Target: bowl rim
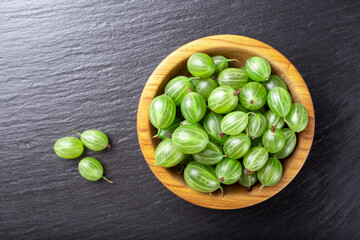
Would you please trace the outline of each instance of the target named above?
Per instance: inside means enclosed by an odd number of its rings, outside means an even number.
[[[286,82],[291,80],[292,88],[288,90],[301,96],[300,101],[306,108],[308,112],[309,118],[308,124],[305,130],[299,134],[297,145],[293,153],[289,158],[294,158],[295,166],[289,169],[285,179],[285,169],[283,175],[279,182],[270,188],[264,188],[258,193],[258,187],[254,188],[252,192],[248,193],[246,198],[242,198],[237,195],[225,193],[224,197],[216,196],[210,196],[206,194],[196,192],[185,185],[176,181],[167,169],[160,167],[149,167],[160,182],[172,192],[181,198],[196,205],[208,208],[219,209],[236,209],[255,205],[268,199],[275,195],[287,186],[295,177],[303,166],[310,151],[313,140],[315,128],[315,114],[313,104],[310,93],[305,82],[300,74],[293,64],[282,54],[272,47],[258,40],[244,36],[234,35],[213,35],[194,40],[180,47],[163,59],[150,76],[145,85],[140,98],[137,115],[137,131],[139,144],[146,162],[150,165],[155,163],[155,144],[151,135],[151,124],[149,118],[149,109],[152,99],[156,97],[156,93],[160,85],[171,71],[175,67],[194,53],[220,46],[232,47],[256,53],[257,56],[261,56],[268,60],[272,66],[278,67],[284,74],[283,78]],[[301,94],[294,90],[295,88],[300,89]],[[245,193],[245,189],[240,191]]]

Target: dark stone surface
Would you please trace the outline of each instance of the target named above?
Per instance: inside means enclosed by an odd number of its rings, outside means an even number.
[[[360,206],[359,177],[360,70],[359,66],[360,54],[360,1],[240,1],[199,1],[185,3],[181,1],[75,1],[65,0],[51,1],[0,1],[0,183],[0,239],[203,239],[207,238],[228,239],[359,239]],[[194,39],[214,34],[235,34],[248,36],[268,43],[289,58],[303,76],[311,92],[316,112],[316,136],[307,162],[296,178],[281,192],[267,201],[249,208],[231,211],[221,211],[206,209],[188,203],[168,191],[155,177],[145,163],[137,141],[136,126],[137,106],[142,89],[148,77],[163,58],[180,46]],[[113,185],[101,181],[93,183],[83,179],[77,172],[77,160],[63,160],[56,157],[52,149],[54,143],[58,138],[72,134],[71,129],[82,131],[91,128],[102,129],[112,140],[112,149],[99,153],[87,151],[88,155],[99,159],[104,165],[108,178],[114,181]]]

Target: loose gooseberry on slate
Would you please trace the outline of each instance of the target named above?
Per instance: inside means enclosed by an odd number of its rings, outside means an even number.
[[[263,147],[258,146],[249,150],[245,155],[243,161],[244,166],[247,170],[248,174],[249,174],[260,169],[264,166],[268,159],[268,151]]]
[[[103,176],[103,167],[99,161],[97,159],[89,157],[86,157],[81,160],[78,165],[78,169],[81,176],[88,180],[93,181],[97,181],[102,178],[108,182],[110,183],[114,183]]]
[[[228,136],[225,134],[221,133],[221,122],[223,118],[223,116],[219,114],[212,112],[205,116],[203,123],[203,127],[212,142],[217,143],[223,145],[224,141],[226,140]]]
[[[236,106],[238,102],[238,96],[237,98],[238,92],[233,90],[235,89],[228,86],[224,85],[225,86],[220,86],[216,88],[216,89],[212,91],[208,99],[208,106],[212,111],[216,113],[223,114],[231,112]]]
[[[105,149],[106,148],[110,148],[109,141],[107,135],[103,132],[99,130],[94,129],[90,129],[85,131],[81,134],[74,131],[73,132],[79,135],[82,143],[88,148],[94,151],[101,151]]]
[[[240,62],[236,59],[227,59],[223,56],[214,56],[212,58],[214,62],[216,67],[215,71],[213,75],[218,76],[219,73],[224,70],[228,68],[228,62],[235,61]]]
[[[185,96],[181,103],[181,112],[184,118],[188,121],[192,123],[195,123],[201,120],[205,115],[207,107],[206,108],[206,103],[203,97],[199,94],[195,92],[190,92],[189,94]]]
[[[278,152],[284,147],[285,143],[285,136],[283,132],[281,130],[277,129],[273,126],[264,133],[262,137],[262,141],[263,145],[269,153],[274,153]]]
[[[284,117],[287,116],[290,111],[292,102],[291,97],[288,91],[283,88],[279,87],[274,87],[268,94],[267,98],[267,102],[271,111],[276,115],[280,117]]]
[[[153,99],[150,105],[149,115],[150,121],[154,127],[159,128],[157,129],[165,128],[169,127],[174,120],[175,119],[176,111],[176,106],[173,100],[168,96],[164,95],[160,95]]]
[[[230,135],[237,135],[244,131],[248,123],[248,113],[246,113],[239,111],[236,111],[229,113],[222,119],[221,123],[221,127],[222,133],[224,133]]]
[[[295,148],[297,140],[295,132],[288,128],[285,128],[281,130],[284,133],[285,137],[285,144],[283,148],[278,152],[274,154],[278,159],[283,159],[287,157],[292,153]]]
[[[240,185],[248,188],[248,191],[251,191],[252,188],[251,188],[257,181],[256,172],[254,172],[250,174],[248,174],[247,170],[242,165],[242,173],[238,182]]]
[[[228,158],[234,159],[238,159],[244,156],[249,150],[251,145],[251,141],[250,138],[243,133],[241,133],[241,134],[233,136],[228,137],[224,143],[223,148],[223,150],[225,154]]]
[[[79,157],[83,153],[84,149],[83,144],[78,138],[74,137],[64,137],[62,138],[57,140],[55,144],[54,145],[54,150],[57,156],[61,158],[68,159],[73,159]]]
[[[284,125],[284,118],[276,115],[270,110],[265,114],[266,121],[267,119],[267,127],[270,128],[273,126],[275,126],[276,129],[282,129],[282,128]]]
[[[212,76],[215,70],[215,64],[211,57],[208,55],[204,53],[195,53],[188,59],[187,64],[188,71],[194,76],[196,77],[205,78]]]
[[[194,86],[191,80],[194,79],[191,77],[181,76],[177,76],[169,81],[166,86],[164,91],[166,95],[172,98],[176,105],[176,106],[180,106],[181,102],[186,95],[188,94],[188,90],[190,87],[191,91],[194,91]]]
[[[245,71],[245,69],[241,68],[228,68],[220,72],[220,73],[218,77],[218,83],[220,86],[225,85],[232,87],[235,91],[242,87],[247,83],[248,79],[248,77]]]
[[[197,162],[195,161],[191,161],[186,167],[184,173],[184,178],[187,185],[194,190],[205,193],[210,193],[220,188],[223,194],[223,190],[212,166],[205,165]]]
[[[290,129],[296,132],[300,132],[304,130],[306,127],[308,123],[308,113],[306,109],[302,104],[298,103],[294,103],[293,105],[292,103],[291,109],[289,113],[285,118],[285,122],[286,122]]]
[[[180,123],[181,127],[183,125],[192,125],[197,127],[202,128],[201,124],[199,122],[193,123],[189,122],[191,121],[185,120]]]
[[[269,80],[262,83],[264,87],[265,87],[268,92],[274,88],[275,87],[281,87],[285,89],[286,90],[288,90],[286,83],[278,76],[276,75],[271,75],[269,78]]]
[[[260,57],[255,56],[248,59],[247,60],[245,66],[247,75],[253,80],[255,81],[262,82],[266,81],[270,77],[271,71],[271,67],[268,61],[261,57]]]
[[[247,129],[248,136],[252,138],[253,139],[260,137],[266,131],[267,127],[267,123],[266,119],[263,114],[259,113],[254,114],[253,112],[249,117],[249,119]]]
[[[225,158],[218,163],[217,164],[215,170],[216,175],[220,182],[224,184],[229,185],[234,183],[239,180],[242,173],[242,167],[239,161],[234,159]]]
[[[209,78],[200,79],[195,88],[195,92],[199,93],[205,100],[206,101],[208,101],[208,99],[212,91],[218,87],[218,86],[217,82],[209,77]]]
[[[206,132],[200,128],[192,125],[182,125],[175,130],[172,136],[173,144],[177,150],[183,153],[188,154],[192,154],[200,152],[205,149],[209,141],[209,140],[208,136]]]
[[[240,92],[239,97],[239,98],[241,105],[247,109],[252,110],[257,110],[261,108],[265,105],[267,97],[267,94],[266,90],[263,86],[263,85],[257,82],[250,82],[243,86]]]
[[[163,140],[163,139],[171,137],[173,132],[176,128],[180,126],[181,120],[180,118],[176,117],[175,118],[171,125],[168,127],[164,129],[158,129],[158,133],[152,138],[159,138]]]
[[[221,148],[219,147],[215,144],[211,142],[210,141],[202,152],[196,153],[192,155],[195,161],[196,161],[202,164],[208,165],[212,165],[216,164],[224,158]]]
[[[283,171],[283,168],[281,162],[277,159],[273,157],[270,157],[264,166],[258,171],[257,172],[257,176],[258,180],[262,183],[260,190],[265,186],[272,186],[276,184],[280,179],[282,175]]]
[[[156,162],[157,163],[152,166],[160,166],[165,167],[167,168],[172,167],[178,164],[185,158],[185,154],[177,150],[174,146],[171,138],[167,138],[160,142],[156,149],[155,154],[155,158]]]

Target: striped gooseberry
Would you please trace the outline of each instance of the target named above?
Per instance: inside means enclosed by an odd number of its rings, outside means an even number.
[[[286,90],[288,90],[286,83],[278,76],[276,75],[271,75],[269,78],[269,80],[262,83],[264,87],[265,87],[268,92],[274,88],[275,87],[281,87],[285,89]]]
[[[218,83],[220,86],[225,85],[227,85],[231,87],[236,91],[240,88],[244,86],[247,82],[248,81],[248,77],[246,73],[244,68],[228,68],[220,72],[220,73],[218,77]]]
[[[243,161],[244,166],[247,170],[248,174],[250,174],[255,171],[257,171],[263,167],[268,159],[269,154],[267,150],[263,147],[257,146],[258,147],[251,148],[245,155]]]
[[[304,130],[306,127],[308,123],[308,113],[306,109],[302,104],[298,103],[294,103],[293,105],[292,103],[291,109],[289,113],[285,118],[285,121],[290,129],[296,132],[300,132]]]
[[[169,127],[174,120],[175,119],[176,111],[176,106],[173,100],[168,96],[164,95],[160,95],[153,99],[150,105],[149,114],[150,121],[154,127],[160,129]]]
[[[114,183],[103,176],[103,167],[99,161],[97,159],[89,157],[85,157],[79,162],[78,167],[79,172],[81,176],[88,180],[93,181],[97,181],[101,179],[102,178],[108,182],[110,183]]]
[[[270,110],[267,113],[266,111],[265,117],[267,121],[267,127],[270,128],[273,126],[275,126],[276,129],[282,129],[284,125],[284,118],[276,115]]]
[[[269,153],[274,153],[278,152],[284,147],[285,143],[285,136],[283,132],[281,130],[277,129],[273,126],[264,133],[262,137],[262,141],[263,145]]]
[[[209,77],[208,78],[200,79],[197,84],[195,88],[195,92],[199,93],[205,100],[206,101],[208,101],[208,99],[212,91],[218,87],[218,83],[214,80]]]
[[[244,156],[249,150],[251,146],[251,140],[246,134],[242,133],[241,134],[228,137],[224,143],[223,148],[224,154],[225,152],[226,157],[233,159],[238,159]]]
[[[257,110],[261,108],[265,105],[266,101],[267,93],[265,88],[260,83],[256,82],[252,82],[248,83],[242,87],[239,96],[239,98],[241,105],[247,109],[252,110]]]
[[[263,134],[267,129],[267,123],[266,119],[264,115],[260,113],[255,113],[257,114],[252,113],[249,117],[248,125],[247,128],[247,132],[249,136],[252,139],[258,138],[263,135]]]
[[[257,177],[261,184],[260,190],[265,186],[272,186],[276,184],[281,178],[283,172],[283,168],[281,162],[277,159],[273,157],[270,157],[264,166],[258,171],[257,172]]]
[[[239,93],[229,86],[225,85],[217,87],[215,90],[214,89],[211,93],[208,99],[208,106],[212,111],[216,113],[223,114],[231,112],[236,106],[238,102],[238,98],[237,96]]]
[[[214,75],[217,76],[218,76],[220,72],[228,68],[228,62],[235,61],[240,62],[236,59],[228,59],[223,56],[218,55],[213,57],[212,58],[214,62],[216,67],[215,70]]]
[[[224,158],[221,148],[219,147],[215,144],[211,142],[210,141],[202,152],[196,153],[192,155],[195,161],[207,165],[212,165],[216,164]]]
[[[223,145],[224,142],[227,138],[229,136],[223,133],[221,135],[221,122],[223,118],[223,116],[219,114],[212,112],[205,116],[203,123],[203,129],[205,130],[209,137],[211,142],[217,143]]]
[[[106,148],[110,148],[109,141],[107,135],[103,132],[99,130],[93,129],[89,129],[80,134],[74,131],[73,132],[79,135],[82,143],[88,148],[94,151],[101,151],[105,149]]]
[[[83,144],[78,138],[74,137],[65,137],[58,139],[54,145],[54,148],[55,154],[61,158],[68,159],[73,159],[79,157],[83,153],[84,149]]]
[[[234,183],[239,180],[242,173],[242,167],[239,161],[234,159],[225,158],[222,160],[216,165],[215,170],[216,175],[220,182],[223,184],[229,185]]]
[[[283,148],[278,152],[274,154],[278,159],[283,159],[289,156],[294,150],[297,142],[297,138],[295,132],[288,128],[283,128],[282,131],[284,133],[285,137],[285,144]]]
[[[190,87],[191,91],[194,91],[194,86],[191,80],[194,79],[191,77],[181,76],[177,76],[169,81],[166,86],[164,91],[166,95],[172,98],[176,105],[176,106],[180,106],[181,102],[186,95],[188,94],[188,90]]]
[[[171,138],[167,138],[160,142],[155,151],[155,158],[156,162],[157,163],[152,166],[160,166],[165,167],[167,168],[172,167],[180,163],[185,158],[185,154],[177,150],[174,146]]]
[[[212,76],[215,70],[215,64],[211,57],[208,55],[204,53],[195,53],[188,59],[187,64],[188,71],[194,76],[196,77],[205,78]]]
[[[246,113],[239,111],[235,111],[230,113],[229,113],[222,119],[221,123],[221,127],[222,133],[228,134],[229,135],[237,135],[244,131],[248,123],[248,114],[250,113]]]
[[[192,123],[195,123],[199,121],[205,116],[207,107],[206,108],[206,103],[203,97],[199,94],[195,92],[190,92],[190,93],[186,95],[183,99],[181,103],[181,112],[184,118],[188,121]]]
[[[208,136],[206,132],[200,128],[192,125],[182,125],[175,130],[172,136],[173,143],[176,149],[181,152],[187,154],[192,154],[200,152],[205,149],[209,141],[209,140]]]
[[[267,102],[270,109],[274,114],[280,117],[284,117],[287,116],[291,109],[292,103],[291,97],[288,91],[283,88],[279,87],[276,87],[269,91],[267,98]]]
[[[261,57],[260,57],[255,56],[248,59],[247,60],[245,66],[247,75],[253,80],[255,81],[262,82],[266,81],[270,77],[271,71],[271,67],[268,61]]]

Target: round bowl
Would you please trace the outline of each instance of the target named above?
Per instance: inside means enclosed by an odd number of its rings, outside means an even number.
[[[261,202],[273,196],[287,186],[298,173],[302,167],[309,153],[312,143],[314,135],[315,120],[313,104],[308,88],[302,77],[292,63],[280,53],[269,45],[254,39],[242,36],[232,35],[216,35],[198,39],[184,45],[173,52],[164,59],[157,67],[149,78],[143,90],[138,107],[137,120],[137,130],[139,142],[141,149],[147,164],[155,164],[155,150],[160,140],[153,138],[157,131],[151,124],[149,120],[149,109],[151,101],[157,96],[163,93],[167,82],[178,75],[190,76],[186,66],[187,60],[193,53],[202,52],[209,54],[210,56],[221,55],[231,59],[238,59],[239,63],[231,62],[229,66],[238,67],[245,66],[245,62],[249,57],[258,56],[265,58],[271,65],[273,74],[279,75],[286,82],[293,101],[304,105],[308,111],[309,119],[308,124],[305,130],[298,134],[297,146],[291,156],[282,161],[283,165],[283,176],[277,184],[271,187],[265,187],[259,192],[260,186],[259,182],[254,186],[252,192],[247,192],[247,188],[241,187],[238,183],[228,186],[224,186],[224,196],[222,197],[220,191],[215,192],[211,195],[197,192],[189,188],[185,183],[183,175],[178,174],[177,169],[173,168],[169,169],[157,166],[150,168],[163,185],[178,196],[194,204],[204,207],[216,209],[237,209],[253,205]]]

